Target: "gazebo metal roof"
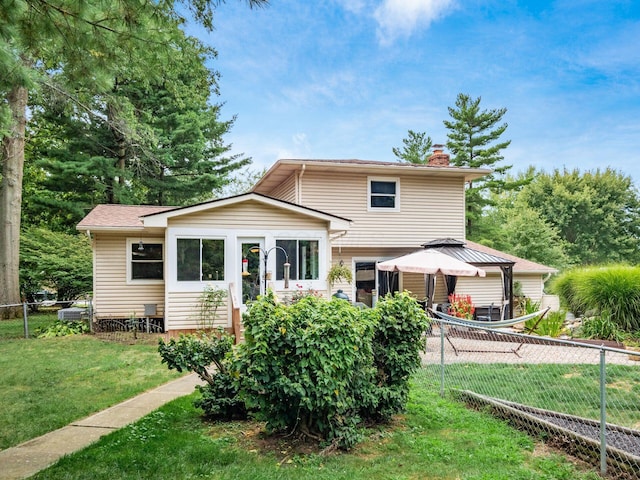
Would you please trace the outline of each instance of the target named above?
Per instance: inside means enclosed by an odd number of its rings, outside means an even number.
[[[503,274],[503,292],[504,298],[508,299],[509,318],[513,318],[514,311],[513,292],[513,267],[516,262],[501,257],[467,247],[464,242],[450,238],[438,239],[422,244],[423,248],[437,250],[452,257],[475,266],[499,266]]]
[[[420,246],[427,249],[434,249],[460,260],[473,265],[494,266],[513,266],[516,262],[497,256],[476,250],[466,246],[465,242],[450,238],[439,239],[424,243]]]

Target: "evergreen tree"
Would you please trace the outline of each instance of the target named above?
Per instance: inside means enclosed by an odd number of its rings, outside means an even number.
[[[423,132],[415,132],[409,129],[407,138],[403,139],[403,145],[402,150],[394,147],[392,150],[395,156],[401,161],[417,164],[427,164],[431,155],[432,139]]]
[[[58,80],[64,80],[64,92],[83,92],[85,98],[110,89],[114,80],[113,71],[115,66],[125,64],[147,72],[150,77],[154,74],[154,61],[148,62],[155,55],[159,59],[167,58],[164,54],[172,42],[170,34],[176,30],[166,28],[167,24],[178,25],[182,20],[173,0],[160,2],[132,0],[79,2],[75,0],[59,0],[54,3],[40,0],[0,0],[0,72],[0,141],[0,160],[2,167],[0,182],[0,264],[0,304],[19,303],[18,265],[25,138],[29,92],[43,85],[56,90],[60,86],[51,82],[51,76],[55,74]],[[196,19],[208,28],[212,27],[213,13],[220,0],[192,0],[185,3]],[[267,0],[248,0],[250,7],[265,4]],[[121,177],[119,184],[125,183]]]
[[[172,63],[155,79],[137,79],[125,68],[121,69],[112,90],[104,95],[96,95],[91,103],[92,115],[84,115],[72,104],[57,101],[54,95],[43,95],[31,121],[32,135],[27,157],[27,165],[45,172],[40,178],[40,187],[24,206],[24,220],[49,218],[49,225],[59,225],[62,221],[70,232],[87,211],[98,203],[182,205],[209,198],[230,181],[229,174],[251,161],[238,155],[225,156],[230,147],[223,142],[222,136],[228,132],[233,121],[218,121],[220,107],[209,103],[210,92],[217,92],[216,74],[205,67],[205,59],[216,52],[204,47],[195,39],[177,35],[183,42],[175,44]],[[50,142],[52,131],[60,141]]]
[[[491,174],[469,183],[466,193],[467,214],[466,219],[467,225],[466,229],[467,237],[474,238],[473,225],[480,216],[484,207],[490,204],[488,191],[498,191],[520,187],[519,183],[507,183],[500,177],[510,169],[512,165],[498,165],[503,159],[501,152],[510,145],[510,141],[498,141],[508,126],[506,123],[499,124],[506,112],[506,108],[487,110],[480,110],[481,97],[473,99],[468,95],[460,93],[456,99],[455,108],[448,107],[451,120],[445,120],[444,125],[449,131],[447,135],[448,139],[446,146],[452,155],[451,163],[456,166],[462,166],[472,168],[488,168],[494,170]]]

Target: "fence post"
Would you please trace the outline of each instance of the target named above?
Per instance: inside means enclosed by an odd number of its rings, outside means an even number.
[[[28,339],[29,337],[28,321],[27,304],[25,301],[22,306],[23,306],[23,312],[24,332],[25,338]]]
[[[602,347],[600,350],[600,470],[603,475],[605,475],[607,471],[606,434],[606,352]]]
[[[444,345],[445,341],[444,326],[444,321],[440,319],[440,355],[441,359],[440,364],[441,369],[440,382],[440,396],[444,398],[445,367],[445,360]]]

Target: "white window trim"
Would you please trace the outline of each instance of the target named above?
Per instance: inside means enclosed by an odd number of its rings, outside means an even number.
[[[126,261],[126,284],[133,285],[156,285],[165,283],[167,272],[166,265],[167,259],[167,255],[164,238],[129,237],[126,240],[126,249],[125,253]],[[162,258],[163,266],[163,275],[164,279],[132,279],[132,265],[131,250],[132,246],[140,243],[141,242],[146,243],[161,244],[162,246],[163,260]]]
[[[165,281],[167,285],[167,292],[201,292],[206,284],[226,288],[229,283],[238,283],[241,266],[240,258],[241,252],[238,251],[238,241],[247,238],[255,239],[262,238],[264,242],[263,247],[267,250],[276,245],[276,239],[319,240],[319,257],[320,267],[318,280],[290,281],[290,291],[296,289],[296,283],[302,284],[304,290],[310,288],[321,290],[326,290],[328,285],[326,281],[327,269],[326,265],[328,252],[326,250],[329,240],[327,231],[315,229],[305,230],[268,230],[242,229],[208,229],[184,227],[174,228],[168,230],[165,251]],[[177,267],[176,262],[177,238],[216,238],[225,240],[225,281],[204,282],[194,281],[177,281]],[[275,254],[269,254],[267,270],[275,271]],[[284,290],[284,280],[271,280],[276,290]]]
[[[367,210],[373,212],[400,212],[400,177],[380,177],[368,176],[367,179]],[[391,183],[391,182],[395,183],[396,187],[395,200],[395,204],[394,208],[380,207],[372,207],[371,202],[372,195],[371,188],[371,183],[374,181],[387,182]]]
[[[205,233],[201,234],[178,234],[173,237],[174,247],[173,251],[177,253],[177,243],[178,239],[218,240],[222,240],[224,244],[225,279],[219,280],[211,280],[207,279],[182,281],[177,279],[177,254],[173,255],[172,264],[170,269],[171,273],[171,284],[185,286],[184,291],[191,291],[195,285],[197,290],[201,290],[206,285],[210,285],[222,287],[229,283],[226,279],[228,273],[229,258],[228,260],[229,251],[228,244],[229,240],[228,236]],[[202,252],[200,259],[202,262]],[[199,266],[202,268],[202,264]]]
[[[274,247],[278,241],[314,241],[318,242],[318,278],[314,279],[290,279],[290,283],[299,284],[311,284],[314,282],[318,283],[323,278],[322,276],[326,277],[328,273],[324,267],[325,263],[323,258],[323,250],[324,246],[323,241],[323,237],[311,237],[298,235],[294,237],[291,236],[287,237],[278,237],[274,238]],[[284,280],[277,280],[278,283],[282,283],[284,286]],[[277,263],[274,259],[274,268]]]

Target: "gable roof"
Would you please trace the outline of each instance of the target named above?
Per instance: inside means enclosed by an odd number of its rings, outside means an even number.
[[[444,177],[462,178],[467,181],[476,179],[491,173],[491,169],[475,169],[464,167],[425,165],[421,164],[414,164],[406,162],[392,162],[352,159],[278,159],[251,190],[258,193],[269,193],[295,172],[307,169],[312,169],[316,171],[326,171],[344,173],[353,172],[382,175],[390,175],[409,174],[413,175],[435,177],[439,176]]]
[[[108,230],[131,229],[143,229],[144,225],[141,220],[142,216],[170,210],[177,208],[170,206],[155,206],[133,205],[105,204],[95,206],[75,227],[79,230]]]
[[[77,230],[140,230],[150,227],[161,228],[166,227],[170,218],[241,203],[248,201],[256,201],[263,204],[300,214],[328,222],[330,231],[341,231],[350,229],[350,220],[342,217],[256,193],[248,193],[240,195],[218,199],[184,207],[162,206],[97,205],[77,226]]]

